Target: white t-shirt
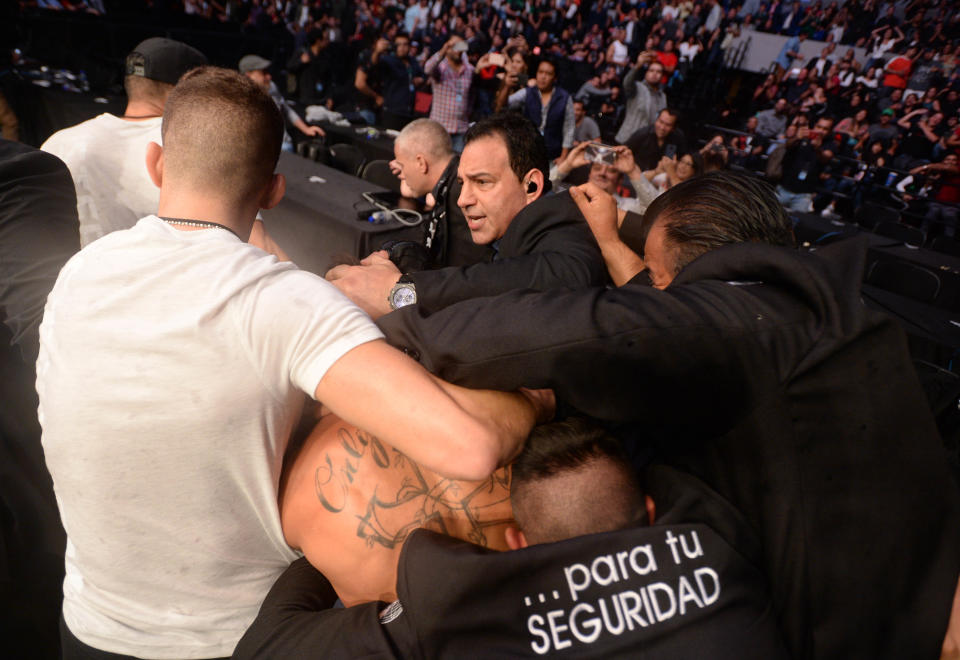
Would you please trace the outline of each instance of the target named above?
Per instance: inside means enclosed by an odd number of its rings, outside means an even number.
[[[679,51],[680,55],[679,59],[682,63],[684,61],[692,63],[702,47],[698,43],[690,44],[687,42],[682,42],[679,46]]]
[[[68,166],[76,188],[81,245],[85,246],[98,238],[116,230],[131,228],[140,218],[157,212],[160,190],[153,184],[146,170],[146,147],[151,142],[161,143],[161,117],[131,121],[105,113],[75,126],[56,132],[40,148],[58,157]]]
[[[151,215],[127,231],[114,232],[77,253],[64,267],[49,297],[42,326],[37,384],[43,445],[68,539],[63,614],[70,631],[84,643],[110,652],[152,658],[206,658],[230,655],[279,573],[298,555],[283,542],[277,500],[282,455],[307,393],[312,393],[328,368],[351,348],[383,336],[369,318],[325,280],[276,259],[219,228],[184,233]]]
[[[613,49],[612,60],[613,64],[622,65],[627,64],[629,55],[628,48],[624,43],[618,40],[612,42]]]

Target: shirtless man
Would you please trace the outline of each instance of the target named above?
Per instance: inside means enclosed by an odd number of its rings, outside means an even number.
[[[297,454],[287,456],[288,466],[280,490],[281,522],[287,544],[301,551],[329,580],[346,606],[372,601],[391,602],[397,598],[395,591],[398,558],[407,535],[420,527],[466,540],[492,549],[508,550],[503,533],[513,521],[509,499],[510,471],[502,468],[483,481],[450,480],[410,460],[402,452],[330,414],[322,418]]]

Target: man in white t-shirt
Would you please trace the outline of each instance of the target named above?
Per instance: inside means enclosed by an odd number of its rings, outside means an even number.
[[[166,98],[181,75],[192,68],[206,64],[206,57],[194,48],[170,39],[155,37],[141,42],[127,57],[124,85],[128,98],[127,108],[121,117],[105,113],[75,126],[58,131],[41,146],[43,150],[58,156],[68,166],[76,188],[81,242],[82,247],[112,231],[131,227],[142,217],[156,212],[160,192],[150,180],[144,164],[147,144],[160,141],[161,121]]]
[[[148,658],[207,658],[229,656],[275,578],[296,555],[284,542],[278,514],[277,491],[283,452],[307,393],[349,422],[390,443],[426,467],[453,478],[481,479],[514,455],[539,414],[550,408],[549,395],[464,390],[435,379],[408,357],[388,346],[371,320],[328,283],[245,243],[259,208],[270,208],[282,198],[286,182],[274,172],[282,139],[282,118],[268,95],[237,72],[207,67],[186,74],[168,98],[163,123],[163,148],[153,142],[147,150],[147,171],[160,189],[159,212],[82,250],[66,264],[48,300],[43,323],[37,382],[44,447],[67,537],[62,637],[65,658],[105,657],[102,652]]]

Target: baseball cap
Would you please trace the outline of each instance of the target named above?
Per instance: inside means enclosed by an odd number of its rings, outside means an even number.
[[[174,40],[160,37],[153,37],[143,41],[135,47],[126,60],[126,75],[133,75],[175,85],[183,74],[192,69],[209,63],[205,55],[195,48]]]
[[[247,73],[253,71],[258,71],[266,69],[271,65],[271,61],[254,54],[243,56],[239,62],[239,71],[242,73]]]

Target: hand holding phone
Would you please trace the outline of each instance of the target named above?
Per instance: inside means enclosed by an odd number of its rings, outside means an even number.
[[[613,166],[617,159],[617,154],[613,146],[597,143],[589,143],[584,151],[584,159],[589,162],[594,162],[605,165]]]
[[[500,53],[492,53],[488,55],[487,61],[490,63],[488,64],[499,67],[504,67],[506,60],[505,56]]]

